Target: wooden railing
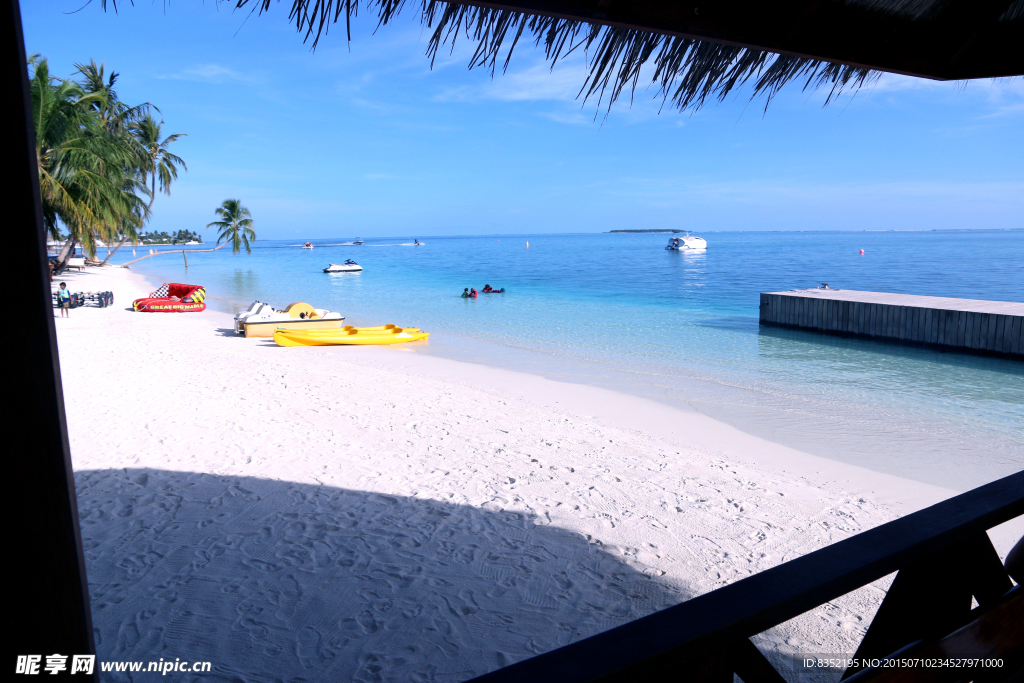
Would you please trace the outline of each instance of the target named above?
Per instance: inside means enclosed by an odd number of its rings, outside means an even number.
[[[732,683],[734,673],[745,683],[782,682],[784,678],[748,638],[885,576],[898,572],[853,659],[882,659],[909,646],[924,651],[959,629],[967,629],[981,617],[989,619],[982,626],[995,633],[997,644],[985,652],[1010,652],[1002,667],[985,672],[990,681],[1010,674],[1024,648],[1022,600],[988,537],[987,530],[1024,513],[1024,471],[973,490],[698,597],[602,633],[473,679],[479,683],[617,681],[709,681]],[[919,676],[911,669],[899,669],[904,680],[932,680],[921,667]],[[885,672],[882,668],[859,672],[858,679]],[[846,670],[844,678],[857,673],[859,666]],[[972,596],[980,606],[972,611]]]

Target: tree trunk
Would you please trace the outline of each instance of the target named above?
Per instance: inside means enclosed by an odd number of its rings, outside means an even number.
[[[55,265],[54,272],[55,274],[63,272],[67,267],[68,262],[74,255],[77,244],[77,240],[72,236],[65,245],[60,256],[58,256],[57,264]]]
[[[59,253],[58,258],[58,263],[64,260],[68,252],[69,247],[71,247],[74,236],[69,236],[68,240],[67,240]]]
[[[100,265],[105,265],[109,260],[126,242],[126,240],[121,240],[117,246],[116,246],[112,252],[110,251],[108,245],[108,254],[107,256]]]
[[[155,188],[156,180],[154,172],[152,179],[151,199],[147,207],[146,216],[150,214],[155,198],[156,189]],[[125,240],[122,240],[111,253],[108,247],[108,255],[100,265],[105,265],[114,254],[125,244]]]
[[[123,264],[122,267],[128,267],[129,265],[154,256],[166,254],[183,253],[187,251],[191,251],[194,253],[210,252],[218,250],[228,244],[226,240],[223,244],[211,249],[195,250],[177,250],[159,251],[153,254],[149,254],[132,260]]]

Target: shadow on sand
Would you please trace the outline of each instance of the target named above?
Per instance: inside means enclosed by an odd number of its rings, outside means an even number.
[[[686,592],[657,582],[585,536],[550,526],[530,514],[275,480],[143,469],[78,471],[76,481],[99,660],[183,660],[212,662],[212,674],[187,680],[304,681],[459,681],[585,637],[684,600]],[[102,680],[134,680],[127,674],[105,673]]]

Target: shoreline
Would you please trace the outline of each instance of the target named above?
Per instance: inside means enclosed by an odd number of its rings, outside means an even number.
[[[1006,403],[980,421],[966,418],[978,408],[969,388],[955,390],[952,405],[947,396],[934,393],[927,367],[937,367],[947,382],[955,382],[959,366],[991,383],[991,372],[1006,372],[1007,360],[950,358],[933,350],[899,347],[875,341],[837,339],[812,333],[758,327],[756,315],[744,320],[742,334],[722,341],[746,345],[735,367],[715,357],[702,363],[700,354],[676,364],[653,357],[631,357],[627,347],[607,355],[584,345],[577,350],[536,338],[536,334],[480,334],[463,319],[450,324],[433,312],[425,322],[411,310],[381,316],[383,301],[367,306],[335,301],[333,308],[348,315],[348,324],[367,325],[414,320],[435,332],[423,354],[609,390],[655,401],[683,411],[696,411],[746,433],[831,460],[963,492],[1024,467],[1024,446]],[[207,272],[206,283],[219,282],[207,300],[208,306],[234,314],[249,307],[251,288],[259,291],[259,299],[277,304],[313,296],[308,286],[278,301],[267,286],[238,289]],[[133,271],[153,281],[153,287],[183,274],[174,266],[159,276]],[[837,384],[829,389],[812,370],[824,360]],[[879,367],[894,373],[889,382],[874,382]],[[779,371],[789,358],[794,363],[792,379]],[[900,381],[910,388],[906,394],[898,391]],[[864,398],[873,386],[875,397]],[[217,289],[228,298],[217,298]],[[959,410],[949,409],[959,401]]]
[[[225,312],[148,316],[124,309],[151,289],[145,274],[97,267],[66,277],[72,289],[111,289],[117,303],[108,309],[74,309],[70,319],[56,321],[94,619],[100,654],[119,659],[143,659],[142,653],[203,655],[224,673],[359,679],[370,666],[381,666],[391,679],[432,670],[440,680],[460,680],[612,627],[944,499],[956,492],[808,454],[759,438],[702,415],[637,396],[429,355],[416,347],[283,349],[266,340],[237,338]],[[761,635],[757,644],[777,661],[806,651],[847,652],[871,620],[884,580]],[[1023,525],[1007,524],[990,534],[1001,555],[1011,547]],[[123,367],[125,356],[144,362],[142,368]],[[224,638],[201,642],[211,628]]]

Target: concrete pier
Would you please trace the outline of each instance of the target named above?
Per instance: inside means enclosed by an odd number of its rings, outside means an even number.
[[[760,294],[760,324],[926,345],[951,350],[987,353],[1024,359],[1024,303],[960,299],[835,289],[820,288]]]

